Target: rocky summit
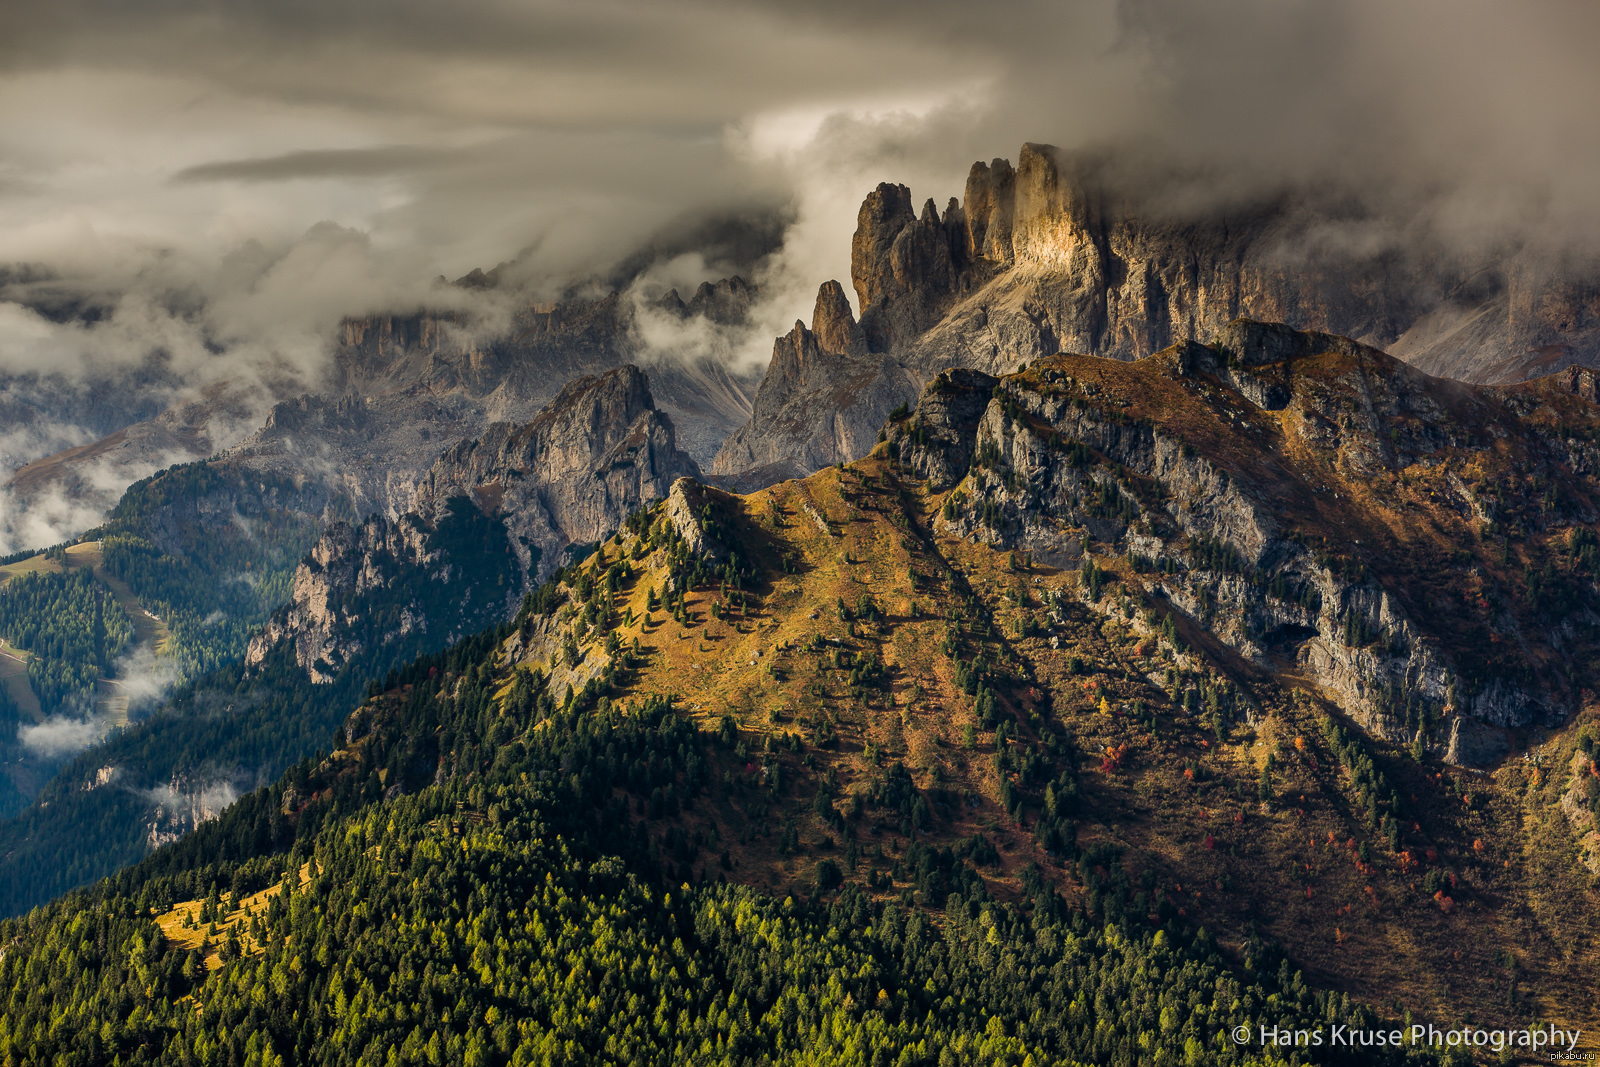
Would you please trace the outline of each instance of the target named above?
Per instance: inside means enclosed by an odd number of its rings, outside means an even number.
[[[1179,628],[1254,671],[1286,672],[1310,684],[1378,737],[1471,764],[1502,757],[1528,728],[1566,722],[1589,689],[1600,594],[1593,567],[1600,431],[1595,372],[1583,368],[1512,386],[1470,386],[1431,377],[1386,354],[1343,338],[1240,320],[1201,343],[1187,341],[1133,362],[1088,356],[1047,357],[1001,379],[968,370],[941,373],[889,433],[886,449],[951,496],[941,522],[958,535],[1061,564],[1115,568],[1142,596],[1167,606]]]
[[[1067,351],[1133,360],[1184,340],[1200,340],[1240,317],[1335,333],[1377,345],[1436,375],[1481,382],[1515,381],[1600,359],[1596,273],[1581,267],[1554,265],[1526,252],[1462,266],[1458,256],[1388,244],[1373,252],[1335,238],[1372,221],[1308,199],[1273,199],[1242,206],[1198,207],[1109,161],[1027,143],[1016,159],[973,164],[962,199],[916,207],[908,187],[885,182],[867,195],[858,215],[850,266],[860,323],[846,326],[831,282],[820,292],[812,324],[779,339],[749,422],[724,444],[711,469],[750,485],[805,465],[859,457],[885,416],[940,370],[954,365],[1000,374],[1037,358]]]
[[[246,664],[260,664],[280,643],[293,646],[297,663],[315,680],[326,681],[354,656],[427,634],[426,647],[437,647],[500,621],[531,586],[562,563],[568,546],[593,543],[617,528],[628,514],[664,496],[676,478],[700,473],[692,458],[677,448],[673,420],[656,408],[645,373],[629,365],[573,382],[536,418],[524,424],[495,423],[480,437],[449,448],[416,482],[392,489],[396,514],[334,525],[295,572],[290,603],[250,642]]]

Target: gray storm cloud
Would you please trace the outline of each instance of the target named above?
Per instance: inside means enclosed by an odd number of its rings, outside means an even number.
[[[904,122],[887,141],[859,145],[889,178],[897,161],[955,182],[971,157],[1010,152],[1023,139],[1125,147],[1153,166],[1176,163],[1211,171],[1226,188],[1335,181],[1374,195],[1443,193],[1441,223],[1518,225],[1594,214],[1600,146],[1588,113],[1600,81],[1588,52],[1600,26],[1600,8],[1541,0],[1514,5],[1473,0],[1226,0],[1200,5],[1171,0],[881,4],[588,3],[391,3],[380,20],[356,2],[204,5],[175,1],[131,7],[108,0],[67,0],[22,11],[0,52],[0,99],[30,107],[35,117],[4,133],[9,202],[59,210],[8,241],[35,245],[75,207],[96,233],[136,230],[202,246],[245,230],[332,219],[372,231],[383,243],[417,241],[444,272],[497,263],[563,220],[573,220],[602,258],[670,217],[747,197],[797,194],[731,147],[729,133],[788,116],[897,115]]]

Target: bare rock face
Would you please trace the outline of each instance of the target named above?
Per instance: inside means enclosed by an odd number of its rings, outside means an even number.
[[[972,464],[979,423],[987,413],[993,390],[1000,380],[980,371],[952,368],[937,375],[924,390],[915,410],[915,422],[909,432],[897,427],[893,432],[898,458],[914,470],[937,491],[947,490],[965,478]]]
[[[359,524],[334,523],[294,573],[289,600],[252,639],[246,654],[247,667],[259,667],[281,646],[289,646],[296,663],[314,683],[330,683],[347,667],[382,653],[391,658],[433,650],[494,623],[513,609],[521,594],[517,557],[503,528],[460,498],[448,502],[430,519],[409,514],[393,520],[375,516]]]
[[[913,210],[909,190],[903,185],[882,184],[866,199],[858,216],[857,230],[852,243],[852,280],[864,311],[862,328],[874,350],[888,352],[904,339],[921,333],[938,321],[956,286],[957,273],[953,233],[945,228],[931,200],[926,203],[920,219]]]
[[[150,790],[149,794],[156,802],[146,816],[145,841],[152,850],[176,840],[196,827],[217,817],[238,798],[239,791],[235,783],[228,777],[199,781],[190,780],[186,777],[177,777]],[[247,788],[261,784],[246,776]]]
[[[1582,264],[1544,265],[1531,251],[1476,265],[1420,249],[1370,251],[1326,236],[1364,222],[1340,204],[1273,202],[1196,212],[1129,189],[1106,161],[1063,155],[1048,145],[1026,144],[1016,160],[973,164],[962,199],[939,213],[929,201],[918,215],[907,187],[882,183],[863,201],[852,246],[851,276],[868,351],[884,358],[826,362],[803,381],[784,366],[799,337],[779,346],[749,424],[734,434],[712,469],[746,485],[862,455],[872,439],[860,429],[916,395],[916,389],[945,367],[967,367],[998,375],[1057,352],[1080,352],[1132,361],[1177,343],[1208,338],[1237,318],[1280,322],[1385,347],[1432,374],[1474,381],[1514,381],[1600,358],[1600,268]]]
[[[996,159],[991,163],[976,162],[971,166],[965,188],[965,198],[960,206],[965,216],[965,248],[968,261],[1002,261],[1010,255],[1015,172],[1009,160]]]
[[[665,503],[665,515],[690,554],[714,566],[727,562],[734,554],[734,548],[720,534],[708,527],[703,517],[706,508],[714,496],[722,496],[718,491],[686,476],[674,482]]]
[[[865,355],[868,347],[864,331],[856,321],[842,287],[836,280],[825,283],[819,291],[813,315],[812,328],[818,347],[823,351],[855,357]]]
[[[400,509],[428,516],[444,501],[464,496],[504,522],[530,581],[555,568],[559,552],[568,545],[594,542],[613,531],[630,512],[663,496],[676,479],[700,473],[693,460],[677,448],[672,420],[656,408],[645,374],[632,365],[571,383],[546,410],[526,425],[494,424],[477,440],[464,442],[446,451],[416,486],[410,500],[400,502]]]
[[[1231,324],[1209,344],[1186,342],[1131,364],[1088,356],[1052,356],[1004,378],[957,370],[936,376],[911,414],[889,427],[887,450],[939,490],[954,488],[941,523],[949,533],[1028,553],[1042,562],[1078,566],[1085,550],[1105,567],[1120,561],[1128,590],[1175,609],[1200,634],[1261,670],[1301,678],[1379,737],[1421,746],[1457,763],[1484,764],[1507,750],[1521,728],[1564,721],[1587,686],[1600,629],[1600,572],[1588,561],[1600,500],[1594,479],[1600,452],[1590,441],[1600,427],[1593,372],[1574,370],[1515,386],[1475,387],[1430,377],[1391,357],[1348,339],[1244,321]]]
[[[396,513],[332,527],[295,573],[290,602],[251,643],[246,663],[260,665],[280,644],[291,644],[296,661],[314,681],[327,682],[355,659],[380,651],[389,657],[436,648],[504,619],[530,586],[561,564],[567,546],[595,542],[614,530],[631,511],[665,496],[676,480],[699,473],[694,461],[676,447],[671,419],[656,409],[644,373],[626,366],[572,383],[539,417],[524,425],[494,424],[480,438],[453,446],[415,483],[393,490]]]
[[[883,241],[860,242],[852,267],[869,335],[883,351],[903,351],[917,365],[975,365],[993,372],[1063,349],[1133,360],[1180,340],[1200,338],[1242,315],[1387,342],[1415,315],[1410,280],[1394,276],[1399,267],[1384,260],[1360,263],[1334,253],[1296,261],[1290,254],[1305,221],[1280,206],[1188,217],[1122,192],[1096,161],[1062,156],[1050,145],[1023,145],[1015,168],[1003,160],[973,166],[960,212],[946,211],[945,248],[914,258],[927,268],[920,274],[907,270],[912,258],[874,254]],[[926,226],[910,243],[930,242],[935,231]]]
[[[851,313],[841,285],[833,280],[820,288],[810,328],[798,321],[790,333],[776,340],[771,364],[754,401],[751,420],[724,443],[710,469],[735,488],[752,487],[806,474],[842,456],[863,454],[874,443],[885,416],[915,387],[916,378],[887,357],[870,353],[864,330]]]
[[[756,297],[756,290],[740,275],[733,275],[715,282],[705,281],[700,284],[684,307],[685,315],[699,315],[720,324],[732,324],[741,321],[749,310]]]

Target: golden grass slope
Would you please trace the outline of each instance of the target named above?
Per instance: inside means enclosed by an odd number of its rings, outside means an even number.
[[[731,799],[687,818],[722,839],[725,876],[780,890],[808,884],[820,856],[842,862],[847,877],[874,883],[912,839],[953,845],[982,833],[1000,858],[984,875],[1006,893],[1030,863],[1070,895],[1082,892],[1078,868],[1051,859],[1032,833],[1037,813],[1008,814],[995,749],[1039,747],[1048,733],[1065,728],[1079,760],[1078,844],[1112,843],[1152,906],[1163,898],[1236,950],[1255,935],[1281,943],[1313,976],[1390,1012],[1507,1023],[1537,1018],[1592,1029],[1600,1014],[1600,953],[1589,921],[1600,902],[1593,878],[1574,859],[1573,836],[1552,797],[1532,789],[1520,762],[1488,776],[1371,746],[1407,813],[1406,848],[1392,851],[1362,821],[1347,773],[1327,747],[1318,723],[1333,709],[1294,675],[1270,677],[1186,632],[1183,651],[1161,635],[1162,607],[1127,561],[1102,553],[1094,559],[1111,578],[1093,601],[1079,571],[1054,569],[939,533],[940,497],[879,454],[744,497],[716,498],[761,575],[755,595],[700,588],[687,595],[685,623],[650,603],[668,583],[664,554],[627,535],[608,540],[584,566],[594,574],[627,557],[635,573],[611,598],[611,628],[584,627],[575,603],[510,640],[508,668],[541,671],[557,685],[580,685],[608,662],[607,646],[637,647],[645,666],[626,675],[619,701],[663,693],[710,730],[731,717],[751,757],[729,774],[781,774],[791,784],[774,811],[745,812]],[[924,793],[955,799],[933,825],[914,833],[862,803],[896,762]],[[1006,738],[981,727],[948,648],[982,655],[1012,678],[997,699],[1016,719]],[[1182,708],[1185,692],[1222,690],[1248,712],[1220,734]],[[846,855],[832,819],[812,802],[825,784],[836,812],[868,811],[856,848]],[[877,660],[889,677],[883,689],[851,687],[852,666]],[[1438,897],[1422,887],[1432,870],[1452,881]],[[778,840],[777,826],[793,826],[799,849]],[[1271,763],[1269,802],[1261,799],[1262,770]],[[580,655],[569,665],[562,648],[570,634]]]

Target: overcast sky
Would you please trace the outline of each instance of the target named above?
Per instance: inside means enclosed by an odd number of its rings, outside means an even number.
[[[58,0],[13,6],[0,50],[0,262],[35,262],[118,289],[192,289],[207,306],[209,337],[309,362],[337,317],[439,299],[429,280],[500,262],[529,247],[528,280],[546,287],[607,265],[672,220],[721,211],[785,209],[794,222],[783,264],[799,315],[822,279],[844,275],[856,204],[877,179],[907,181],[916,196],[957,194],[970,160],[1012,154],[1023,139],[1120,148],[1146,168],[1195,168],[1232,193],[1310,181],[1339,183],[1377,201],[1391,200],[1465,239],[1522,230],[1588,243],[1599,201],[1600,4],[1535,0],[1116,0],[851,3],[431,0]],[[59,356],[57,339],[0,314],[0,363],[73,366],[112,358],[122,341]]]

